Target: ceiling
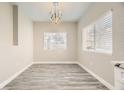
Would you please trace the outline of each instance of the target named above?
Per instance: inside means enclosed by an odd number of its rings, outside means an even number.
[[[52,3],[53,2],[16,2],[18,3],[13,3],[21,7],[26,14],[34,21],[41,21],[45,22],[49,21],[49,13],[51,9]],[[87,9],[91,4],[92,3],[80,2],[61,2],[60,5],[62,7],[60,7],[62,11],[62,21],[67,22],[74,22],[78,21],[83,14],[84,14]]]

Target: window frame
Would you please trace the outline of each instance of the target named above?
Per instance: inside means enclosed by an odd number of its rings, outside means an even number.
[[[45,50],[63,50],[67,49],[67,32],[44,32],[43,37],[43,45],[44,43],[43,48]],[[58,48],[57,49],[57,45],[56,43],[55,47],[51,48],[47,48],[49,47],[45,44],[49,44],[45,42],[47,41],[44,41],[48,39],[44,39],[46,38],[45,35],[46,34],[50,34],[54,36],[53,34],[59,34],[57,33],[61,34],[65,34],[64,41],[65,46],[64,44],[63,46],[59,45],[58,44]],[[56,42],[58,42],[57,40]],[[62,46],[60,47],[62,48],[59,47],[60,46]],[[51,35],[51,37],[52,37],[52,36]]]
[[[102,19],[103,17],[104,19],[104,15],[105,17],[108,12],[109,12],[113,13],[112,12],[111,10],[107,12],[101,16],[94,22],[91,24],[90,24],[82,29],[82,50],[87,52],[91,52],[100,53],[112,55],[113,49],[112,48],[114,47],[111,47],[111,49],[109,52],[108,50],[95,48],[96,41],[95,40],[96,36],[95,35],[95,31],[96,33],[95,27],[98,21]],[[86,35],[85,29],[88,29],[92,24],[94,28],[94,49],[88,49],[84,46],[87,46],[84,44],[88,43],[84,40],[84,32]],[[112,45],[111,46],[113,46],[113,43],[111,43]],[[111,28],[111,32],[112,34],[112,30]]]

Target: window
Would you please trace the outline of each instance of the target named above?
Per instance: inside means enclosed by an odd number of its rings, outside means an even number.
[[[82,37],[83,41],[83,50],[88,50],[102,52],[112,53],[112,12],[110,11],[108,12],[103,16],[100,18],[94,23],[88,26],[83,29],[83,39]]]
[[[95,40],[94,42],[94,25],[91,25],[89,26],[83,30],[83,40],[84,42],[83,43],[84,49],[90,50],[88,49],[94,49],[95,45],[94,44]]]
[[[66,44],[67,46],[66,42],[67,43],[66,37],[66,33],[65,32],[57,33],[48,32],[44,32],[44,49],[50,49],[48,50],[59,49],[66,49]]]

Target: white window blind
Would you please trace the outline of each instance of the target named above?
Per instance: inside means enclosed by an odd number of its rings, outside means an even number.
[[[102,50],[108,52],[106,51],[111,52],[112,52],[112,12],[110,11],[108,12],[97,21],[95,25],[95,46],[96,50]]]
[[[65,49],[66,47],[66,42],[67,44],[66,37],[66,33],[64,32],[55,33],[49,32],[45,32],[44,35],[44,49],[51,49],[49,50],[58,49]]]
[[[90,49],[90,50],[95,48],[94,41],[95,43],[94,38],[94,25],[91,25],[87,27],[83,30],[83,40],[84,42],[83,43],[84,49]]]
[[[106,13],[93,24],[91,25],[93,26],[90,25],[85,28],[84,27],[83,34],[83,43],[84,41],[83,45],[85,50],[91,50],[91,49],[97,51],[107,52],[112,53],[112,11],[110,11]],[[89,41],[91,42],[93,43],[91,44],[90,45],[90,49],[89,47]],[[88,33],[90,28],[91,29],[92,29],[90,33]],[[93,39],[91,39],[90,38],[88,42],[88,39],[89,37]]]

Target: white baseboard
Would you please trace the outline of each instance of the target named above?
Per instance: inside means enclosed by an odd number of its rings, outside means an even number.
[[[32,65],[32,63],[30,63],[30,64],[23,68],[23,69],[16,73],[12,76],[10,77],[6,80],[0,84],[0,89],[1,89],[5,86],[10,82],[13,80],[24,71]]]
[[[87,68],[80,63],[78,63],[80,66],[93,76],[97,79],[108,88],[110,89],[114,89],[114,86],[113,86],[102,78]]]
[[[79,62],[75,61],[34,61],[33,64],[77,64]]]

